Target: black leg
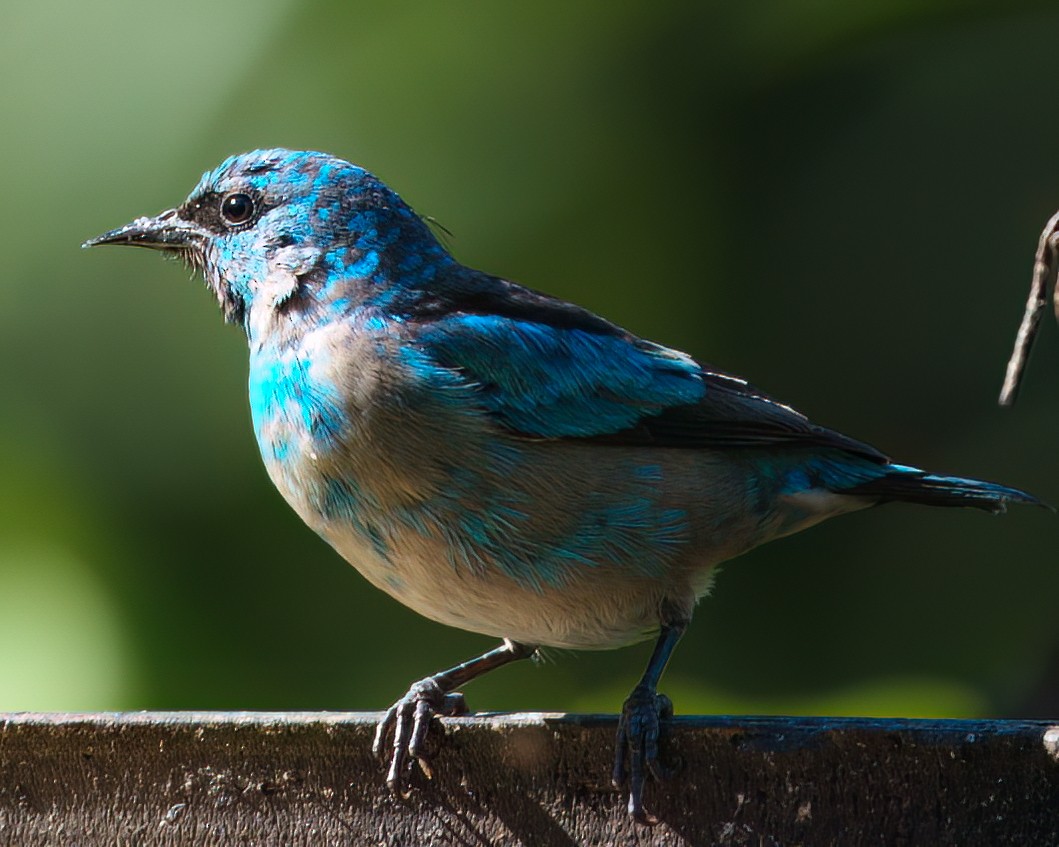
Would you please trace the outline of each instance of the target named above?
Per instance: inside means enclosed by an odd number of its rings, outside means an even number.
[[[425,752],[425,743],[434,716],[458,716],[468,711],[462,694],[455,692],[456,688],[487,672],[516,660],[528,658],[536,652],[537,647],[505,640],[502,645],[482,655],[447,670],[414,683],[406,694],[389,708],[377,725],[373,746],[375,756],[382,757],[387,736],[393,731],[393,745],[387,777],[387,785],[396,793],[404,793],[403,776],[411,762],[417,762],[427,775],[432,775]]]
[[[659,722],[672,716],[673,708],[669,698],[657,693],[657,685],[674,649],[687,627],[688,621],[681,620],[663,624],[651,658],[641,679],[623,705],[617,734],[613,784],[620,789],[628,779],[629,787],[628,811],[635,821],[647,825],[654,825],[659,821],[643,808],[643,792],[647,773],[660,780],[665,776],[658,759]]]

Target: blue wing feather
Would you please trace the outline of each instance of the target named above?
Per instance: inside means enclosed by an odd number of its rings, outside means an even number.
[[[603,335],[576,328],[557,328],[544,324],[497,315],[458,315],[437,320],[423,327],[417,340],[437,363],[458,370],[478,386],[480,402],[506,426],[525,435],[550,438],[603,436],[630,429],[644,416],[659,414],[667,408],[697,403],[705,393],[700,367],[692,359],[661,347],[613,335]]]
[[[429,292],[403,304],[403,317],[416,326],[416,340],[427,355],[443,367],[455,369],[478,386],[480,401],[505,427],[528,437],[593,439],[597,443],[687,448],[725,448],[794,446],[836,448],[881,465],[888,459],[873,447],[810,422],[803,414],[773,399],[741,379],[703,365],[683,353],[644,340],[578,306],[499,278],[465,270],[463,275],[436,282]]]

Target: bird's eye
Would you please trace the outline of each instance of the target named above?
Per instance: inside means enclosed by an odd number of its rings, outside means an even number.
[[[221,203],[220,213],[223,218],[228,224],[235,225],[247,222],[254,213],[255,207],[253,199],[249,195],[242,193],[233,193],[224,197]]]

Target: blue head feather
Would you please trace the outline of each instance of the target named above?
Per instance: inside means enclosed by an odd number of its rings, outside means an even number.
[[[277,270],[288,270],[318,298],[339,302],[354,294],[360,299],[380,296],[389,285],[411,273],[425,278],[436,273],[438,265],[452,261],[421,219],[382,181],[358,166],[321,152],[267,149],[231,157],[204,175],[186,200],[175,212],[179,218],[197,226],[203,236],[185,256],[201,270],[218,299],[228,320],[245,324],[263,281]],[[254,212],[246,221],[233,225],[224,219],[221,207],[224,198],[242,194],[250,198]]]

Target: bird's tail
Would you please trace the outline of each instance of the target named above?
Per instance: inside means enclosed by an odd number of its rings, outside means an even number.
[[[900,465],[888,465],[884,475],[844,490],[842,493],[877,498],[879,502],[899,501],[946,507],[973,507],[996,513],[1004,512],[1009,502],[1053,508],[1036,497],[1024,491],[995,483],[975,479],[932,474],[916,468]]]

